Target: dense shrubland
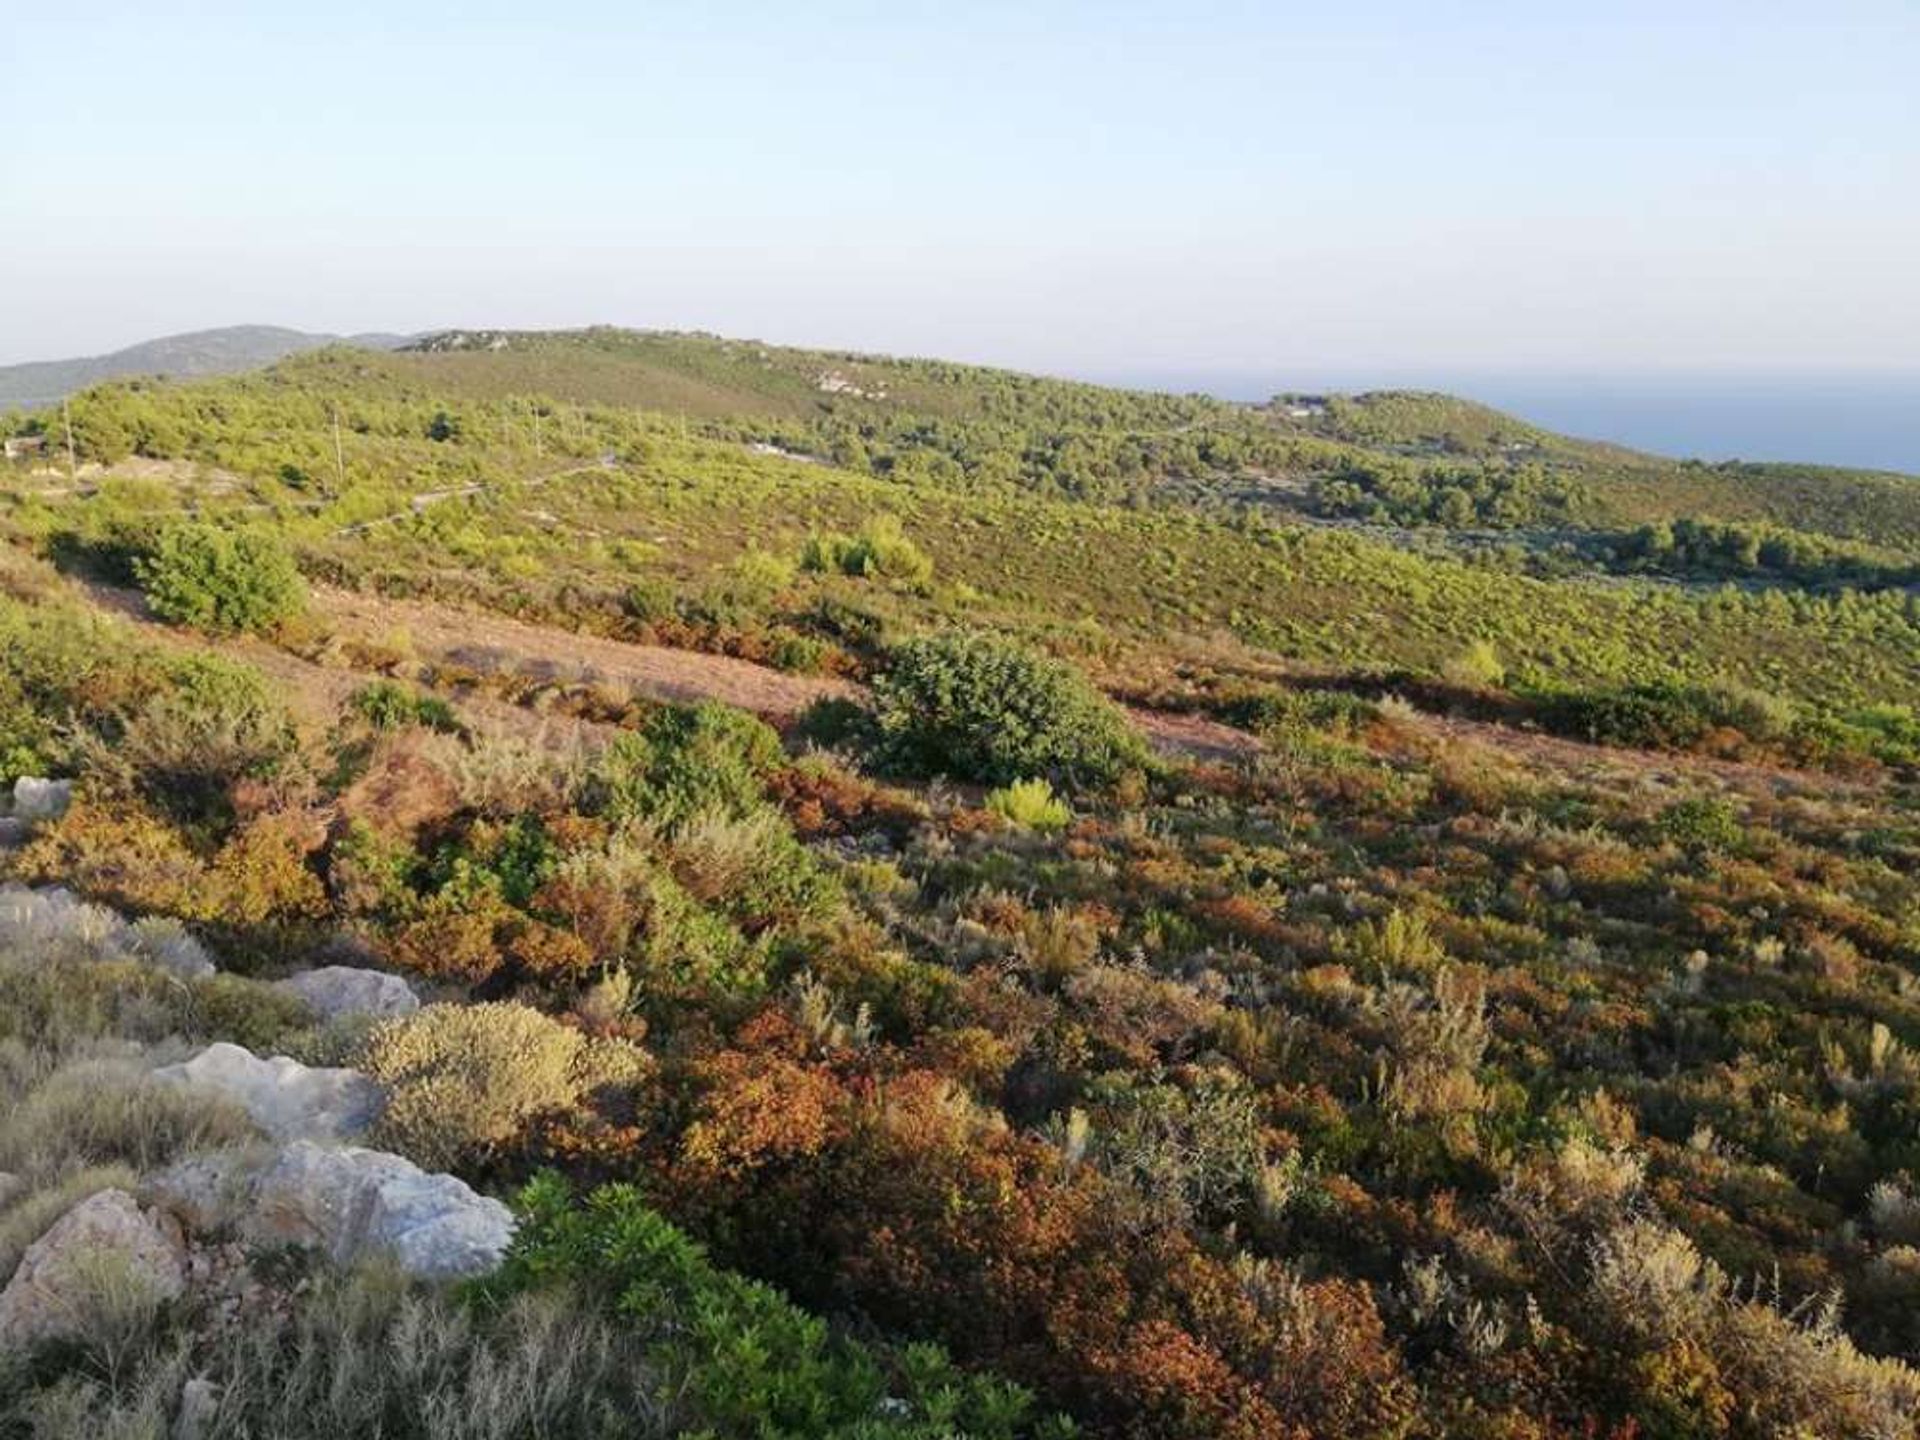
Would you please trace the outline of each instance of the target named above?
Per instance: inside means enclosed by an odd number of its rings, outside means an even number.
[[[784,731],[745,713],[417,653],[405,637],[328,636],[323,602],[274,641],[167,643],[101,615],[47,568],[16,557],[0,575],[0,767],[76,779],[74,806],[0,858],[1,879],[68,886],[140,923],[0,939],[0,1162],[26,1189],[0,1201],[0,1276],[73,1199],[244,1131],[244,1119],[155,1097],[130,1066],[218,1038],[374,1074],[389,1090],[378,1143],[519,1201],[526,1223],[503,1272],[462,1293],[254,1258],[266,1305],[238,1328],[188,1307],[0,1366],[0,1434],[147,1434],[171,1424],[190,1377],[223,1396],[212,1434],[1046,1436],[1057,1408],[1093,1435],[1343,1440],[1913,1436],[1920,1392],[1920,850],[1911,597],[1535,581],[1243,516],[1037,498],[1027,477],[972,491],[895,417],[872,423],[931,473],[855,475],[744,450],[618,406],[641,361],[628,340],[595,338],[577,401],[535,402],[530,355],[325,356],[223,386],[132,390],[121,433],[192,458],[168,490],[14,499],[8,533],[78,571],[143,554],[169,504],[228,534],[274,535],[312,580],[459,599],[598,633],[768,657],[784,636],[821,645],[811,663],[872,681]],[[692,375],[715,427],[737,423],[727,397],[779,395],[790,444],[820,422],[816,364],[945,426],[1078,427],[1214,424],[1204,404],[987,383],[976,371],[664,345],[643,352],[655,385]],[[346,946],[423,988],[424,1008],[368,1027],[325,1024],[267,981]],[[1260,742],[1231,763],[1150,755],[1089,674],[1136,697],[1210,711]],[[1442,464],[1534,438],[1375,406],[1393,444],[1448,443]],[[186,979],[155,967],[189,943],[214,953],[222,973]],[[409,488],[495,487],[415,510]],[[1260,417],[1288,445],[1343,440]],[[345,430],[345,488],[330,443],[336,400]],[[285,660],[271,684],[231,653]]]
[[[1872,589],[1920,585],[1920,563],[1893,550],[1798,532],[1784,527],[1749,523],[1721,523],[1685,518],[1640,527],[1613,545],[1614,560],[1626,567],[1691,578],[1756,578],[1812,585],[1846,585]]]
[[[503,1186],[547,1167],[633,1186],[576,1209],[550,1183],[496,1295],[477,1312],[387,1291],[304,1301],[274,1358],[223,1339],[191,1363],[229,1376],[238,1415],[274,1415],[272,1396],[322,1364],[368,1366],[366,1405],[428,1430],[406,1382],[462,1393],[485,1352],[508,1371],[573,1387],[551,1403],[590,1414],[589,1398],[641,1407],[667,1430],[691,1403],[721,1433],[771,1408],[855,1425],[875,1396],[924,1396],[929,1434],[970,1413],[971,1434],[1020,1423],[1012,1395],[945,1380],[908,1349],[866,1358],[759,1290],[704,1267],[662,1214],[708,1243],[720,1260],[902,1340],[933,1339],[965,1362],[1036,1387],[1099,1433],[1899,1435],[1913,1401],[1909,1199],[1919,1167],[1912,814],[1867,791],[1722,794],[1710,784],[1687,811],[1606,774],[1515,773],[1495,751],[1428,750],[1391,707],[1334,694],[1242,706],[1273,758],[1245,771],[1163,768],[1115,789],[1083,781],[1072,813],[1038,796],[926,804],[828,761],[790,759],[770,730],[720,707],[655,707],[632,729],[575,752],[530,750],[469,723],[456,731],[387,723],[388,705],[347,704],[330,728],[217,764],[185,808],[112,766],[67,760],[84,784],[76,807],[9,862],[12,871],[200,927],[225,962],[268,975],[346,926],[391,964],[489,1003],[439,1004],[363,1036],[321,1036],[294,1010],[231,993],[131,1011],[139,968],[8,971],[12,1014],[47,1035],[244,1036],[262,1046],[349,1056],[394,1087],[385,1142]],[[255,704],[238,682],[212,687],[56,602],[37,611],[49,649],[90,635],[88,695],[194,692],[197,706]],[[45,1414],[159,1400],[185,1363],[170,1328],[119,1377],[72,1371],[60,1392],[15,1392]],[[118,1142],[90,1142],[43,1174],[29,1229],[67,1190],[152,1157]],[[379,1359],[379,1327],[433,1322],[450,1329],[404,1383]],[[79,1136],[71,1099],[100,1085],[74,1078],[17,1123]],[[698,1316],[691,1340],[630,1328],[624,1313]],[[606,1306],[544,1309],[554,1286]],[[14,678],[34,680],[45,651],[9,660]],[[302,819],[331,792],[332,832]],[[790,1419],[788,1434],[831,1433],[827,1420]],[[733,1349],[752,1326],[756,1372]]]

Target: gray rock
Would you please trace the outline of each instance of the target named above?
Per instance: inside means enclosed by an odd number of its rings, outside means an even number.
[[[0,850],[16,848],[24,844],[28,837],[28,830],[25,823],[13,815],[0,815]]]
[[[143,1187],[144,1198],[175,1216],[192,1232],[199,1234],[235,1228],[251,1201],[253,1182],[263,1161],[261,1156],[234,1149],[187,1157],[148,1178]]]
[[[276,987],[300,997],[322,1021],[360,1015],[383,1018],[407,1015],[418,1009],[421,1002],[403,978],[375,970],[341,965],[333,965],[298,973],[278,982]]]
[[[13,790],[13,815],[29,824],[52,822],[63,817],[71,804],[72,781],[21,776],[16,779]]]
[[[515,1221],[505,1204],[479,1195],[455,1176],[425,1172],[397,1155],[357,1148],[331,1149],[304,1141],[287,1146],[257,1180],[242,1226],[253,1240],[315,1246],[343,1265],[377,1254],[389,1257],[407,1273],[423,1279],[446,1280],[483,1274],[497,1266],[513,1236]]]
[[[141,1209],[134,1197],[122,1190],[108,1188],[79,1202],[27,1249],[0,1299],[0,1347],[27,1345],[75,1333],[94,1305],[111,1296],[116,1309],[135,1302],[158,1306],[179,1297],[186,1289],[185,1244],[171,1219]]]
[[[365,1133],[379,1115],[384,1095],[377,1083],[353,1070],[309,1067],[284,1056],[264,1060],[242,1046],[221,1042],[209,1046],[188,1061],[154,1070],[157,1079],[208,1091],[239,1104],[262,1129],[277,1140],[345,1141]]]
[[[511,1240],[516,1223],[506,1205],[478,1194],[455,1176],[426,1172],[398,1155],[355,1147],[333,1147],[302,1140],[272,1150],[223,1152],[179,1161],[147,1182],[146,1196],[198,1234],[223,1230],[253,1244],[298,1246],[320,1250],[339,1265],[381,1255],[417,1279],[446,1280],[485,1274],[497,1266]]]

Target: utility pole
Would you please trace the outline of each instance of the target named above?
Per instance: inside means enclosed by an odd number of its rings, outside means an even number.
[[[67,397],[62,396],[62,405],[66,444],[69,461],[69,476],[70,484],[77,483],[77,458],[70,413],[70,403]]]
[[[333,424],[333,434],[336,452],[336,465],[339,489],[343,492],[346,488],[346,479],[344,467],[344,453],[342,441],[338,406],[334,405],[332,414]]]

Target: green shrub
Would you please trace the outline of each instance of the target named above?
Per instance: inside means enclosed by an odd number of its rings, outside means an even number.
[[[829,652],[826,643],[813,636],[791,631],[780,631],[772,636],[767,655],[768,661],[776,668],[790,673],[805,674],[818,673],[822,668]]]
[[[672,1354],[679,1362],[699,1433],[735,1440],[994,1440],[1073,1435],[1070,1425],[1034,1416],[1030,1395],[1011,1384],[961,1371],[938,1346],[923,1343],[885,1352],[837,1335],[770,1287],[715,1267],[699,1246],[646,1205],[631,1186],[607,1186],[576,1204],[561,1181],[544,1176],[521,1192],[522,1228],[504,1269],[485,1286],[496,1297],[559,1284],[575,1286],[592,1303],[677,1336]]]
[[[1644,748],[1687,749],[1697,745],[1716,729],[1736,729],[1751,739],[1765,741],[1783,738],[1795,725],[1792,705],[1777,696],[1736,684],[1689,685],[1668,681],[1656,681],[1609,689],[1568,692],[1546,698],[1542,715],[1550,727],[1600,742]]]
[[[677,598],[675,588],[667,581],[657,577],[644,577],[632,582],[622,595],[621,606],[627,616],[644,624],[651,624],[673,618],[677,612]]]
[[[860,747],[874,744],[877,738],[872,713],[857,702],[839,697],[826,697],[813,702],[800,716],[794,731],[800,740],[809,744],[831,748],[846,746]]]
[[[1475,641],[1443,667],[1443,675],[1449,682],[1467,688],[1491,689],[1500,687],[1506,680],[1506,667],[1493,643],[1483,638]]]
[[[349,707],[377,730],[390,731],[416,726],[446,733],[456,732],[460,726],[450,706],[438,697],[416,693],[392,681],[374,681],[356,691],[349,699]]]
[[[1297,739],[1310,731],[1322,731],[1341,739],[1352,739],[1379,715],[1376,703],[1350,692],[1341,690],[1264,687],[1232,696],[1221,709],[1221,718],[1229,723],[1270,737]]]
[[[636,1082],[647,1072],[646,1054],[623,1041],[593,1039],[524,1005],[498,1002],[472,1005],[436,1004],[378,1026],[368,1038],[358,1067],[387,1088],[387,1102],[379,1124],[380,1138],[422,1164],[437,1169],[482,1159],[515,1140],[529,1121],[543,1114],[568,1110],[597,1088]]]
[[[304,587],[290,553],[275,537],[259,531],[235,531],[204,524],[185,524],[162,533],[152,550],[137,563],[137,574],[150,607],[163,618],[216,633],[265,630],[297,614],[304,605]]]
[[[711,624],[730,627],[741,627],[762,619],[782,593],[792,586],[796,571],[792,561],[761,550],[749,550],[733,562],[726,572],[703,590],[695,607],[696,617]]]
[[[297,752],[297,738],[290,715],[259,672],[213,654],[195,653],[172,662],[164,676],[164,687],[116,716],[101,717],[94,728],[78,735],[75,746],[90,774],[107,785],[143,794],[176,818],[196,822],[223,815],[233,783],[244,779],[263,780],[280,773]]]
[[[1016,827],[1044,832],[1062,831],[1072,820],[1071,808],[1054,794],[1052,787],[1044,778],[1015,783],[992,791],[986,797],[986,807]]]
[[[176,814],[196,819],[218,803],[235,780],[270,778],[295,753],[297,742],[290,714],[259,672],[211,654],[185,656],[170,669],[171,689],[153,698],[126,720],[118,741],[118,760],[136,775],[139,787]]]
[[[1064,784],[1108,782],[1145,761],[1145,748],[1119,711],[1072,668],[1010,640],[986,632],[950,631],[903,644],[893,652],[888,670],[875,684],[877,719],[887,759],[910,770],[943,773],[991,784],[1007,784],[1038,775]]]
[[[1745,844],[1745,828],[1738,812],[1725,800],[1719,797],[1697,796],[1678,801],[1662,810],[1655,823],[1656,831],[1664,838],[1691,852],[1737,852]]]
[[[678,831],[673,842],[673,868],[683,887],[699,900],[722,908],[751,933],[826,916],[839,898],[839,887],[795,835],[782,815],[768,807],[742,817],[719,812],[694,814]]]
[[[638,819],[670,829],[696,813],[714,810],[741,817],[764,805],[763,778],[785,760],[778,734],[753,715],[715,702],[705,701],[690,706],[670,705],[655,711],[637,731],[618,737],[601,757],[597,777],[603,811],[616,820]]]
[[[896,516],[881,515],[870,518],[855,536],[827,535],[811,537],[802,553],[801,567],[811,572],[836,572],[859,578],[878,578],[906,585],[923,585],[933,577],[934,561],[906,537]]]

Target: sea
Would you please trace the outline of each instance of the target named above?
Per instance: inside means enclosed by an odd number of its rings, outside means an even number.
[[[1096,377],[1120,383],[1254,401],[1282,393],[1401,388],[1440,390],[1478,400],[1549,430],[1679,458],[1802,462],[1920,474],[1920,370],[1910,374],[1715,376],[1556,376],[1459,373],[1316,376],[1312,374],[1201,373]]]

